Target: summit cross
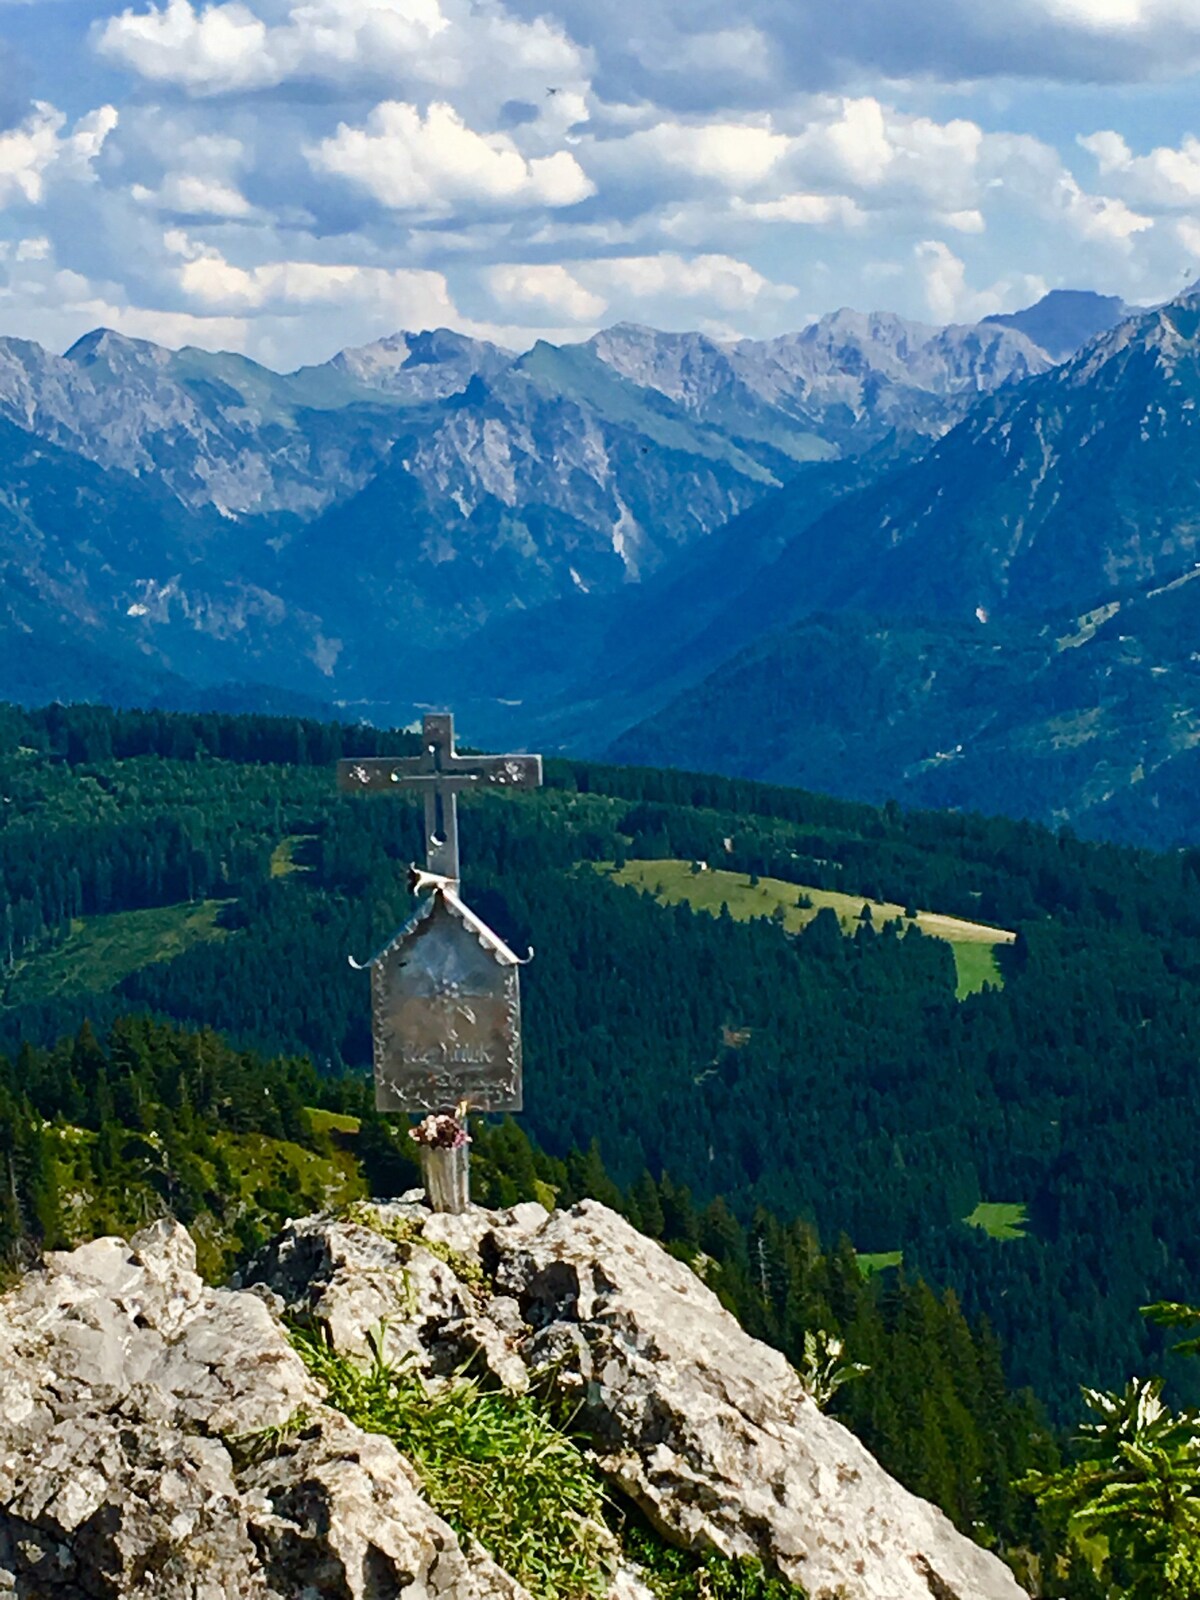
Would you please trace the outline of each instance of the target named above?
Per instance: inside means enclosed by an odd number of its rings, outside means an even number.
[[[420,789],[424,797],[427,869],[430,874],[457,882],[460,878],[457,819],[457,796],[460,791],[490,787],[532,789],[542,784],[542,761],[540,755],[462,755],[456,751],[452,713],[427,714],[423,720],[423,750],[419,756],[396,758],[377,757],[345,759],[338,762],[338,786],[345,792],[394,792],[402,787]]]

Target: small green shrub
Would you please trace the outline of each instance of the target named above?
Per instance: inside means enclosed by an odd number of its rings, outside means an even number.
[[[712,1552],[685,1551],[670,1545],[636,1515],[621,1530],[621,1545],[627,1557],[638,1567],[645,1582],[658,1600],[806,1600],[805,1591],[782,1578],[769,1576],[760,1562],[747,1558],[727,1558]]]
[[[553,1424],[533,1397],[486,1391],[464,1376],[430,1390],[411,1366],[386,1362],[383,1331],[372,1343],[373,1362],[364,1369],[332,1350],[317,1332],[293,1328],[292,1341],[311,1373],[326,1386],[329,1402],[363,1429],[390,1437],[416,1469],[430,1503],[460,1535],[477,1540],[500,1565],[541,1600],[590,1600],[607,1592],[616,1544],[603,1521],[604,1495],[599,1476],[575,1444]]]

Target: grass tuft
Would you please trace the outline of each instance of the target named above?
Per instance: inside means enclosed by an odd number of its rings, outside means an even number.
[[[554,1426],[534,1397],[482,1390],[476,1382],[463,1376],[430,1390],[409,1363],[391,1364],[386,1360],[383,1330],[373,1342],[373,1361],[365,1369],[331,1349],[318,1332],[293,1328],[292,1341],[311,1373],[325,1386],[329,1402],[362,1429],[390,1437],[416,1469],[430,1503],[462,1537],[478,1541],[499,1564],[540,1600],[594,1600],[608,1592],[617,1547],[603,1520],[605,1502],[601,1478],[574,1442]]]
[[[759,1561],[746,1558],[728,1558],[711,1551],[681,1550],[669,1544],[637,1516],[622,1528],[621,1546],[657,1600],[806,1600],[805,1591],[782,1578],[770,1576]]]

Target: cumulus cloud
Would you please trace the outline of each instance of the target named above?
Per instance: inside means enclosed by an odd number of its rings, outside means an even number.
[[[1136,98],[1072,89],[1053,139],[1053,81],[1135,82],[1200,68],[1200,13],[1195,0],[1013,0],[1001,10],[970,0],[864,0],[836,9],[823,0],[745,0],[736,15],[705,0],[612,0],[603,8],[577,0],[96,0],[90,33],[65,6],[51,45],[40,7],[0,4],[6,27],[53,105],[0,101],[0,255],[12,277],[0,306],[5,331],[42,327],[57,294],[74,330],[83,305],[187,319],[223,327],[259,356],[308,359],[406,323],[483,329],[458,309],[496,316],[514,343],[528,323],[579,331],[612,317],[765,334],[795,326],[807,312],[846,302],[959,319],[1014,305],[1044,281],[1154,299],[1179,281],[1180,254],[1200,248],[1200,146],[1168,99],[1157,107],[1154,138],[1139,135]],[[119,125],[107,106],[71,125],[54,106],[89,107],[110,96],[114,82],[129,93]],[[1004,78],[1002,92],[968,100],[962,90],[978,78]],[[1024,77],[1037,80],[1039,137],[1032,134]],[[74,29],[79,57],[54,58]]]
[[[242,141],[229,135],[209,134],[189,137],[179,126],[161,125],[156,118],[153,128],[143,131],[143,144],[165,149],[171,163],[157,184],[134,183],[130,191],[137,204],[190,217],[209,217],[221,219],[250,219],[256,211],[239,187],[238,175],[251,159]],[[152,150],[143,151],[148,160],[152,158]]]
[[[468,90],[494,112],[502,100],[536,95],[538,117],[561,120],[569,105],[541,106],[546,86],[578,93],[588,82],[588,58],[557,23],[540,14],[523,21],[497,3],[477,7],[469,0],[257,0],[255,6],[236,0],[194,5],[193,0],[167,0],[167,4],[128,9],[96,26],[94,38],[98,53],[153,83],[203,97],[274,88],[293,81],[352,83],[359,80],[415,83],[444,94]],[[577,99],[570,107],[577,117],[587,112]]]
[[[527,160],[507,133],[475,133],[449,103],[435,102],[424,116],[415,105],[390,100],[375,107],[363,127],[340,124],[335,134],[306,151],[314,170],[350,180],[386,206],[397,209],[419,209],[444,214],[463,201],[502,206],[562,207],[576,204],[594,192],[594,186],[571,153],[563,151]]]
[[[387,313],[395,327],[425,328],[462,322],[443,273],[417,269],[389,269],[362,265],[293,260],[268,262],[249,268],[231,263],[217,248],[194,241],[183,230],[171,230],[163,237],[166,248],[180,259],[176,279],[188,299],[204,307],[234,313],[259,311],[268,308],[363,304]]]
[[[965,263],[942,241],[926,240],[917,245],[914,254],[923,283],[927,308],[933,320],[940,323],[977,321],[988,315],[1036,300],[1046,292],[1047,285],[1039,278],[1028,274],[1001,280],[984,290],[974,291],[968,286]]]
[[[93,165],[118,120],[117,110],[107,105],[79,119],[69,133],[63,133],[68,121],[65,115],[47,103],[39,102],[21,124],[0,135],[0,207],[22,201],[32,205],[41,203],[50,174],[84,180],[91,178]]]
[[[562,264],[523,264],[500,263],[485,269],[483,279],[494,299],[505,309],[531,307],[548,311],[576,322],[587,322],[602,317],[608,307],[608,300],[588,289]]]
[[[704,300],[722,312],[742,311],[760,301],[790,302],[798,296],[795,286],[771,281],[748,263],[723,254],[703,254],[688,258],[668,251],[654,255],[619,257],[575,267],[576,272],[587,284],[605,289],[610,297],[619,292],[637,299],[652,300],[683,298]]]
[[[692,124],[661,122],[653,126],[608,142],[602,153],[606,170],[618,177],[628,174],[661,174],[663,168],[674,169],[700,180],[710,179],[732,190],[759,184],[766,179],[788,153],[791,141],[784,135],[774,131],[768,122],[758,124],[723,122]]]
[[[1121,193],[1139,205],[1160,210],[1200,208],[1200,140],[1191,134],[1185,135],[1178,147],[1158,146],[1142,156],[1136,156],[1124,138],[1113,130],[1107,130],[1079,138],[1078,143],[1095,158],[1100,174],[1118,187]]]
[[[1129,253],[1134,237],[1153,228],[1153,218],[1131,208],[1121,197],[1087,192],[1053,149],[1027,135],[996,134],[987,137],[981,153],[980,174],[987,194],[1020,204],[1028,213],[1059,226],[1067,236]]]
[[[734,196],[731,207],[733,217],[761,222],[795,224],[820,227],[830,226],[855,227],[866,221],[866,214],[854,199],[846,195],[794,192],[784,194],[770,200],[750,202]]]

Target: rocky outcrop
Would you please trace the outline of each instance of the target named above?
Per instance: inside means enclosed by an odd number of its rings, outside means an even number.
[[[364,1433],[326,1407],[264,1296],[207,1288],[196,1274],[192,1242],[180,1226],[161,1222],[125,1243],[108,1238],[56,1256],[0,1303],[0,1595],[28,1600],[379,1600],[400,1594],[473,1600],[521,1600],[525,1593],[482,1554],[467,1555],[453,1532],[420,1497],[413,1472],[389,1440]]]
[[[783,1357],[748,1337],[696,1275],[594,1202],[552,1216],[536,1205],[448,1218],[403,1202],[293,1223],[252,1263],[243,1287],[216,1291],[201,1284],[186,1232],[163,1222],[124,1243],[110,1238],[52,1258],[0,1304],[0,1596],[214,1600],[219,1596],[379,1600],[400,1594],[515,1600],[525,1593],[479,1549],[468,1550],[422,1498],[414,1471],[388,1440],[364,1433],[329,1408],[287,1340],[284,1313],[318,1319],[335,1348],[358,1357],[385,1323],[390,1354],[415,1360],[432,1382],[470,1360],[510,1389],[537,1383],[570,1399],[603,1473],[675,1544],[755,1556],[818,1600],[1022,1600],[1008,1569],[955,1531],[943,1515],[896,1484],[845,1429],[816,1410]],[[629,1600],[640,1592],[636,1573],[621,1571],[613,1589]]]

